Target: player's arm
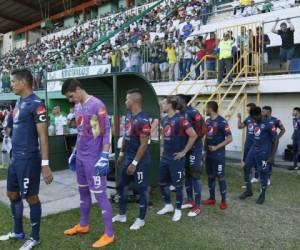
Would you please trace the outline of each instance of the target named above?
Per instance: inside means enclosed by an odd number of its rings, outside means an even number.
[[[278,139],[278,140],[283,136],[286,131],[286,130],[284,126],[280,120],[278,122],[278,127],[280,131],[280,132],[277,137]]]
[[[225,140],[222,142],[218,144],[213,146],[209,146],[209,150],[212,151],[217,151],[217,150],[226,146],[232,142],[233,140],[230,128],[227,122],[223,125],[225,126],[221,126],[220,129],[222,130],[225,137]]]
[[[276,27],[279,21],[279,18],[277,18],[274,25],[271,30],[272,33],[277,34],[278,34],[278,30],[277,32]]]
[[[239,113],[237,114],[238,122],[238,129],[242,129],[245,128],[245,123],[241,121],[241,114]]]
[[[271,155],[267,161],[269,164],[273,164],[274,162],[275,155],[278,148],[279,142],[279,136],[276,136],[276,129],[275,125],[272,125],[270,128],[270,133],[272,137],[272,151]]]
[[[288,25],[289,23],[290,29],[291,31],[295,31],[294,25],[292,24],[290,18],[288,18],[287,21]]]

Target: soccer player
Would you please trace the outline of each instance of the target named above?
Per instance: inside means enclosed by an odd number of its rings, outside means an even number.
[[[66,96],[71,103],[75,103],[75,114],[78,132],[77,136],[76,149],[70,157],[69,164],[74,167],[75,161],[77,179],[80,198],[80,223],[69,229],[64,232],[65,235],[72,235],[89,233],[89,214],[91,206],[91,193],[93,193],[102,211],[102,215],[104,227],[104,235],[91,246],[94,248],[98,248],[106,246],[114,242],[115,238],[112,226],[112,206],[106,195],[107,183],[107,175],[109,171],[110,130],[109,118],[104,103],[95,97],[88,95],[78,80],[74,79],[68,79],[63,83],[62,90],[62,94]]]
[[[179,109],[180,103],[178,96],[170,96],[163,100],[162,105],[163,112],[167,113],[167,116],[163,120],[163,150],[160,163],[160,172],[159,174],[161,194],[165,204],[164,208],[163,208],[156,213],[159,215],[163,215],[174,211],[173,205],[171,203],[169,184],[171,184],[175,187],[176,197],[176,208],[172,220],[175,222],[180,220],[182,216],[181,208],[183,200],[183,188],[182,184],[183,176],[183,172],[185,165],[185,157],[192,147],[197,139],[197,135],[189,122],[180,113],[175,111]]]
[[[0,240],[8,240],[12,238],[19,240],[23,240],[25,236],[23,229],[23,204],[22,199],[25,198],[29,205],[30,211],[30,218],[32,230],[30,238],[20,249],[23,250],[28,250],[40,244],[41,204],[39,198],[40,177],[41,173],[46,184],[51,184],[53,177],[49,167],[48,152],[47,118],[46,109],[42,101],[34,94],[32,89],[33,83],[33,77],[30,71],[26,69],[18,69],[11,72],[11,78],[12,89],[15,94],[20,96],[16,103],[13,113],[12,153],[12,162],[8,170],[7,183],[7,195],[11,203],[11,209],[14,221],[14,227],[12,232],[6,235],[0,237]]]
[[[246,185],[246,191],[241,194],[240,199],[244,200],[245,199],[253,195],[252,189],[252,185],[250,179],[251,167],[256,164],[258,168],[260,177],[261,187],[261,192],[256,202],[258,204],[263,204],[265,200],[265,195],[267,188],[269,168],[273,162],[278,143],[278,137],[276,137],[276,129],[275,124],[270,123],[269,120],[263,118],[260,107],[254,107],[250,109],[250,116],[255,120],[254,127],[254,142],[247,156],[245,164],[245,168],[244,177]]]
[[[300,107],[295,107],[293,110],[293,116],[294,116],[293,120],[293,124],[294,130],[292,138],[293,142],[293,166],[289,167],[289,170],[299,170],[299,168],[297,165],[298,160],[300,153]]]
[[[254,139],[254,121],[250,115],[249,114],[251,108],[257,106],[253,103],[248,103],[246,107],[247,107],[247,110],[248,116],[242,123],[241,119],[241,115],[239,112],[237,116],[238,118],[238,129],[242,129],[246,127],[246,138],[244,146],[243,162],[245,163],[246,158],[249,151],[253,143]],[[256,165],[255,168],[255,176],[251,180],[252,183],[258,182],[258,173]]]
[[[208,186],[210,195],[209,199],[203,201],[203,205],[215,205],[216,202],[215,197],[215,183],[217,177],[218,179],[221,196],[221,200],[220,209],[227,209],[226,196],[226,192],[227,190],[225,178],[225,146],[232,142],[232,137],[230,128],[226,120],[218,114],[218,105],[215,101],[211,101],[207,103],[206,112],[209,117],[206,121],[206,125],[207,129],[205,145],[206,153],[206,169],[208,177]]]
[[[198,110],[197,110],[191,106],[187,106],[187,102],[188,104],[191,99],[187,96],[179,94],[178,96],[182,101],[185,108],[183,113],[186,119],[191,124],[197,135],[197,138],[193,146],[186,156],[185,171],[185,185],[187,196],[187,201],[182,205],[182,209],[192,208],[188,215],[189,217],[193,217],[198,215],[201,211],[201,191],[202,189],[200,177],[200,172],[202,153],[202,139],[206,132],[205,120],[202,117]]]
[[[284,134],[285,132],[285,128],[282,123],[280,119],[277,118],[272,116],[272,108],[269,106],[265,106],[262,108],[262,112],[263,118],[268,119],[271,124],[276,126],[275,127],[276,133],[278,128],[280,131],[278,135],[277,134],[278,144],[280,139]],[[268,185],[272,184],[271,183],[271,179],[272,169],[273,164],[270,164],[268,176]]]
[[[126,116],[125,121],[125,133],[117,164],[122,165],[119,189],[120,193],[119,206],[119,214],[113,217],[113,222],[127,222],[126,212],[127,194],[130,181],[134,181],[140,194],[139,216],[130,228],[132,230],[137,230],[144,226],[145,222],[144,220],[146,215],[148,199],[148,179],[150,163],[150,154],[148,150],[148,142],[150,135],[150,122],[148,116],[142,112],[142,93],[138,88],[127,91],[126,101],[125,103],[129,112]]]

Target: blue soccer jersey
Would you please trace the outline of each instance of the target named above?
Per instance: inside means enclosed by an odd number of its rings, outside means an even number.
[[[205,128],[205,122],[198,110],[190,106],[188,106],[185,111],[184,116],[185,114],[185,117],[191,125],[198,136],[197,141],[196,139],[195,145],[202,145],[201,142],[201,138],[205,133],[206,129]]]
[[[163,134],[164,140],[163,149],[163,156],[167,158],[174,158],[174,153],[177,153],[181,151],[185,148],[187,141],[188,136],[187,138],[186,130],[192,127],[190,123],[179,113],[175,113],[172,117],[167,116],[163,118]]]
[[[298,118],[293,118],[293,129],[294,127],[293,138],[295,140],[300,140],[300,117]]]
[[[231,135],[231,131],[227,121],[222,117],[221,116],[217,116],[214,120],[210,118],[207,119],[206,122],[207,131],[206,136],[207,134],[206,141],[206,145],[207,157],[211,157],[212,158],[216,157],[221,158],[225,158],[225,147],[223,147],[213,152],[208,150],[208,146],[215,146],[219,144],[225,140],[225,138]]]
[[[142,112],[141,112],[134,116],[130,113],[127,114],[125,120],[125,150],[126,158],[131,162],[134,158],[140,146],[140,137],[145,136],[150,136],[150,122],[148,116],[146,115]],[[149,153],[148,149],[144,154],[143,159],[146,155],[150,154]]]
[[[255,123],[252,117],[250,116],[248,116],[243,122],[243,123],[246,128],[246,139],[245,144],[251,146],[254,140],[254,123]]]
[[[14,109],[13,114],[13,123],[12,146],[12,155],[14,159],[28,159],[38,157],[40,157],[39,143],[38,138],[38,134],[36,126],[37,123],[46,123],[47,121],[46,110],[45,106],[41,100],[34,94],[33,94],[25,98],[20,98],[17,102]]]

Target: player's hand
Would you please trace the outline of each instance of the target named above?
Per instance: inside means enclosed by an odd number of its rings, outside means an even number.
[[[174,160],[179,160],[184,157],[185,157],[185,153],[183,152],[177,152],[179,153],[174,153]]]
[[[209,151],[213,152],[218,150],[217,146],[211,146],[213,145],[209,146],[208,147]]]
[[[267,163],[271,165],[274,164],[274,159],[275,158],[271,157],[269,159],[268,157]]]
[[[121,156],[120,154],[117,160],[117,166],[121,166],[124,159],[124,155]]]
[[[241,119],[241,113],[238,113],[237,116],[238,119]]]
[[[129,175],[133,175],[134,174],[136,170],[136,166],[135,166],[132,164],[131,163],[127,169],[127,174]]]
[[[52,172],[49,166],[42,166],[42,174],[44,181],[47,185],[51,184],[53,180],[53,177]]]
[[[96,168],[96,175],[99,176],[107,176],[109,172],[109,161],[108,156],[109,158],[109,153],[107,152],[103,152],[100,154],[100,158],[96,163],[94,167]]]
[[[276,22],[279,22],[280,18],[278,16],[276,19]]]

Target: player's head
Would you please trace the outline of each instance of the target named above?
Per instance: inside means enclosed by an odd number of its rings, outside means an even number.
[[[262,111],[260,107],[256,106],[257,107],[252,107],[250,110],[250,115],[255,121],[256,122],[260,122],[262,118]]]
[[[62,94],[66,96],[69,101],[69,102],[73,103],[77,103],[76,104],[82,101],[83,99],[83,93],[85,93],[85,92],[82,87],[82,84],[77,79],[71,78],[66,80],[65,80],[62,86],[62,91],[61,89]]]
[[[187,106],[187,105],[190,101],[191,100],[191,96],[186,95],[182,94],[178,94],[177,96],[178,96],[180,101],[186,106]]]
[[[162,109],[164,113],[169,113],[167,112],[173,111],[173,112],[179,109],[179,98],[176,96],[169,96],[165,98],[162,102]]]
[[[264,106],[262,109],[262,114],[264,117],[268,117],[271,116],[272,112],[272,108],[269,106]]]
[[[210,115],[214,114],[218,112],[218,106],[217,102],[213,101],[209,101],[206,106],[206,112],[208,116],[212,116]]]
[[[300,107],[295,107],[293,110],[293,116],[295,117],[299,117],[300,115]]]
[[[137,89],[131,89],[127,91],[126,99],[125,104],[128,110],[131,111],[136,108],[141,108],[142,102],[142,94],[141,90]]]
[[[251,108],[256,106],[257,105],[253,103],[249,103],[245,106],[247,107],[247,112],[249,115],[250,111]]]
[[[16,69],[11,72],[11,84],[13,92],[17,95],[20,95],[25,92],[25,91],[32,90],[33,82],[34,80],[31,71],[30,71],[27,69]]]

